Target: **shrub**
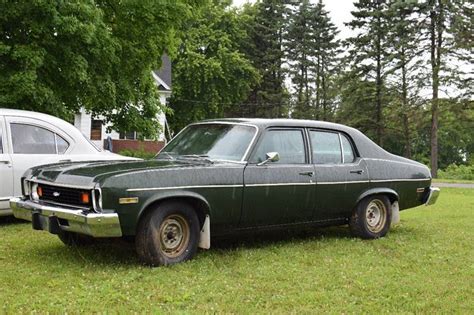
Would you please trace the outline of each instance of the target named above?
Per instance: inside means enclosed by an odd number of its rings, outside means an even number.
[[[156,154],[157,153],[149,152],[146,151],[142,148],[138,150],[125,149],[120,151],[118,154],[122,155],[127,156],[145,159],[149,159],[153,158]]]
[[[438,177],[441,179],[449,179],[470,180],[474,180],[474,165],[462,165],[450,164],[446,169],[438,171]]]

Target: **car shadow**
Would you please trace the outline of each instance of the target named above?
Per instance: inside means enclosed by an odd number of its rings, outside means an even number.
[[[93,245],[83,246],[66,246],[61,243],[36,248],[36,254],[45,257],[53,257],[79,265],[86,266],[90,264],[107,267],[112,265],[121,267],[142,265],[137,256],[133,239],[101,239],[96,241]],[[352,238],[347,227],[336,227],[302,230],[266,231],[213,238],[211,248],[209,254],[215,253],[219,255],[223,255],[227,254],[233,255],[233,250],[237,248],[246,248],[250,249],[263,248],[270,246],[288,244],[297,241],[318,241],[326,239],[343,239]],[[199,254],[196,259],[199,260]]]
[[[0,219],[0,226],[18,224],[27,224],[30,222],[16,218],[12,215],[8,216],[1,216]]]
[[[250,248],[261,248],[274,245],[283,245],[291,242],[308,240],[309,241],[328,239],[335,239],[350,238],[352,237],[347,226],[336,226],[338,227],[317,228],[310,229],[312,228],[297,230],[293,229],[274,231],[262,231],[229,236],[223,236],[214,238],[211,243],[211,249],[228,250],[234,249],[239,247]]]

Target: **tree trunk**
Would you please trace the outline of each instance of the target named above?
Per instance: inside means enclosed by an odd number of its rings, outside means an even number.
[[[376,130],[377,142],[381,147],[383,143],[382,137],[383,135],[382,116],[382,88],[381,65],[382,52],[381,49],[381,35],[379,33],[376,40],[376,55],[377,53],[376,62],[377,60],[376,69]],[[377,19],[379,28],[378,33],[379,31],[380,32],[381,24],[380,14]]]
[[[406,52],[403,46],[401,51],[402,73],[402,110],[403,124],[403,128],[405,143],[405,152],[404,154],[406,158],[411,158],[411,139],[409,121],[409,117],[408,119],[409,114],[408,97],[406,71],[407,73],[406,66],[406,60],[405,56]]]
[[[431,137],[430,141],[431,145],[431,174],[433,178],[437,178],[438,164],[438,120],[439,112],[438,108],[439,104],[438,94],[439,88],[439,73],[441,61],[441,52],[443,29],[443,2],[439,0],[438,5],[439,11],[437,15],[435,11],[436,8],[432,8],[430,13],[431,53],[432,81],[432,103],[431,112],[432,116],[431,123]]]

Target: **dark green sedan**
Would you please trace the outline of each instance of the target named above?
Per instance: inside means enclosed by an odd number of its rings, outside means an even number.
[[[211,236],[238,233],[244,231],[310,226],[348,225],[353,235],[367,239],[379,238],[386,235],[391,225],[399,221],[399,211],[425,204],[435,204],[440,189],[432,187],[429,169],[420,163],[388,153],[356,129],[337,124],[315,121],[276,119],[225,119],[200,122],[184,128],[152,161],[119,161],[55,164],[30,169],[23,177],[23,197],[12,199],[10,203],[16,217],[32,221],[33,228],[56,234],[66,245],[82,245],[103,237],[134,237],[138,255],[143,262],[152,265],[168,265],[191,259],[199,248],[210,248]]]

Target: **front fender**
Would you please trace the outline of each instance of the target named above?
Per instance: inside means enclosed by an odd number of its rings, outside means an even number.
[[[200,207],[203,211],[204,218],[206,215],[210,215],[211,208],[209,202],[201,195],[195,192],[182,190],[176,191],[164,191],[157,193],[150,197],[142,204],[137,217],[137,222],[149,206],[155,203],[170,199],[177,199],[181,198],[188,199],[192,199],[200,202],[205,207]]]

